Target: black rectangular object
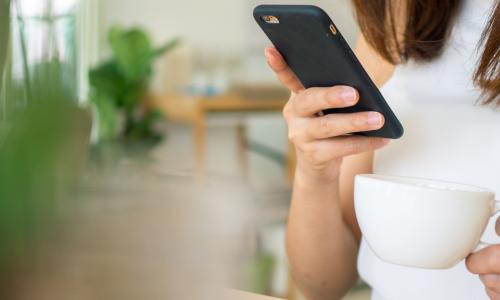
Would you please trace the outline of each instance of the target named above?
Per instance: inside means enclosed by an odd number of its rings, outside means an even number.
[[[305,87],[329,87],[339,85],[345,85],[353,87],[358,90],[360,97],[359,103],[355,106],[347,108],[326,109],[325,113],[350,113],[366,111],[377,111],[385,116],[385,125],[380,129],[375,131],[355,133],[359,135],[397,139],[403,135],[404,129],[376,86],[370,78],[341,34],[331,19],[321,8],[310,5],[262,5],[255,8],[254,13],[254,18]],[[275,16],[279,22],[267,22],[263,20],[263,16]],[[331,24],[335,30],[332,32]]]

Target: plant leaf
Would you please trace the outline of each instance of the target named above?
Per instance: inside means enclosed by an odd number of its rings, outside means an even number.
[[[179,38],[175,38],[168,42],[164,45],[154,50],[153,55],[155,57],[161,56],[162,55],[170,51],[176,47],[181,43],[181,40]]]
[[[89,80],[90,84],[94,90],[96,92],[107,95],[109,100],[113,102],[118,106],[123,105],[122,101],[123,95],[126,90],[127,83],[125,78],[124,78],[117,65],[115,61],[108,61],[97,67],[93,69],[89,72]]]
[[[115,137],[117,132],[118,114],[115,108],[114,102],[112,98],[105,94],[97,93],[92,96],[92,101],[94,104],[97,112],[98,118],[98,122],[100,137],[101,140],[111,139]]]
[[[164,116],[161,112],[155,110],[146,112],[142,119],[136,121],[133,127],[128,129],[125,133],[127,138],[132,139],[136,139],[153,138],[157,136],[153,130],[154,123],[161,119]]]
[[[38,240],[45,238],[47,233],[53,234],[57,227],[55,223],[62,208],[69,204],[70,197],[66,197],[62,194],[68,187],[70,177],[76,174],[74,169],[83,158],[89,136],[90,122],[87,114],[73,105],[68,105],[69,99],[61,99],[57,101],[50,99],[41,99],[35,94],[35,103],[31,103],[25,110],[19,113],[13,122],[10,130],[1,136],[0,153],[0,238],[2,244],[0,251],[0,270],[5,271],[5,265],[11,263],[17,257],[24,259],[31,254]]]
[[[109,37],[109,42],[118,66],[128,80],[137,80],[144,77],[148,77],[151,73],[152,53],[153,51],[149,37],[145,32],[137,28],[133,28],[129,30],[124,30],[119,27],[114,27],[110,30]]]

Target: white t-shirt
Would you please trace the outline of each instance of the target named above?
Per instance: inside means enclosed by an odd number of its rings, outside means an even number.
[[[405,136],[375,154],[374,173],[428,178],[465,183],[490,188],[500,197],[500,109],[478,105],[482,92],[473,86],[472,77],[481,52],[477,50],[479,39],[494,5],[494,0],[465,0],[443,55],[430,63],[421,64],[411,63],[397,68],[393,78],[383,87],[382,92],[405,128]],[[374,289],[373,300],[441,300],[445,299],[462,300],[488,299],[483,286],[477,276],[468,272],[463,261],[449,270],[428,270],[404,267],[383,262],[371,250],[363,240],[358,260],[358,266],[361,277]],[[500,242],[500,238],[496,237],[491,223],[485,235],[485,240]]]

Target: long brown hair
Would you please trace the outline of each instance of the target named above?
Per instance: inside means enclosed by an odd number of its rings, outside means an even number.
[[[462,0],[408,0],[404,1],[396,0],[352,0],[356,13],[357,19],[363,34],[368,43],[385,59],[394,64],[404,63],[409,60],[422,61],[429,61],[435,59],[442,53],[456,16],[461,8]],[[500,104],[500,4],[497,2],[491,13],[491,17],[482,36],[481,43],[477,46],[483,53],[473,78],[474,82],[483,90],[485,98],[482,104]]]

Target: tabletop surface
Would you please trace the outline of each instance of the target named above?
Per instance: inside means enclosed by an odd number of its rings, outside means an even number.
[[[229,290],[228,293],[229,298],[233,300],[283,300],[281,299],[276,298],[260,295],[258,295],[250,293],[239,291],[233,290]]]

